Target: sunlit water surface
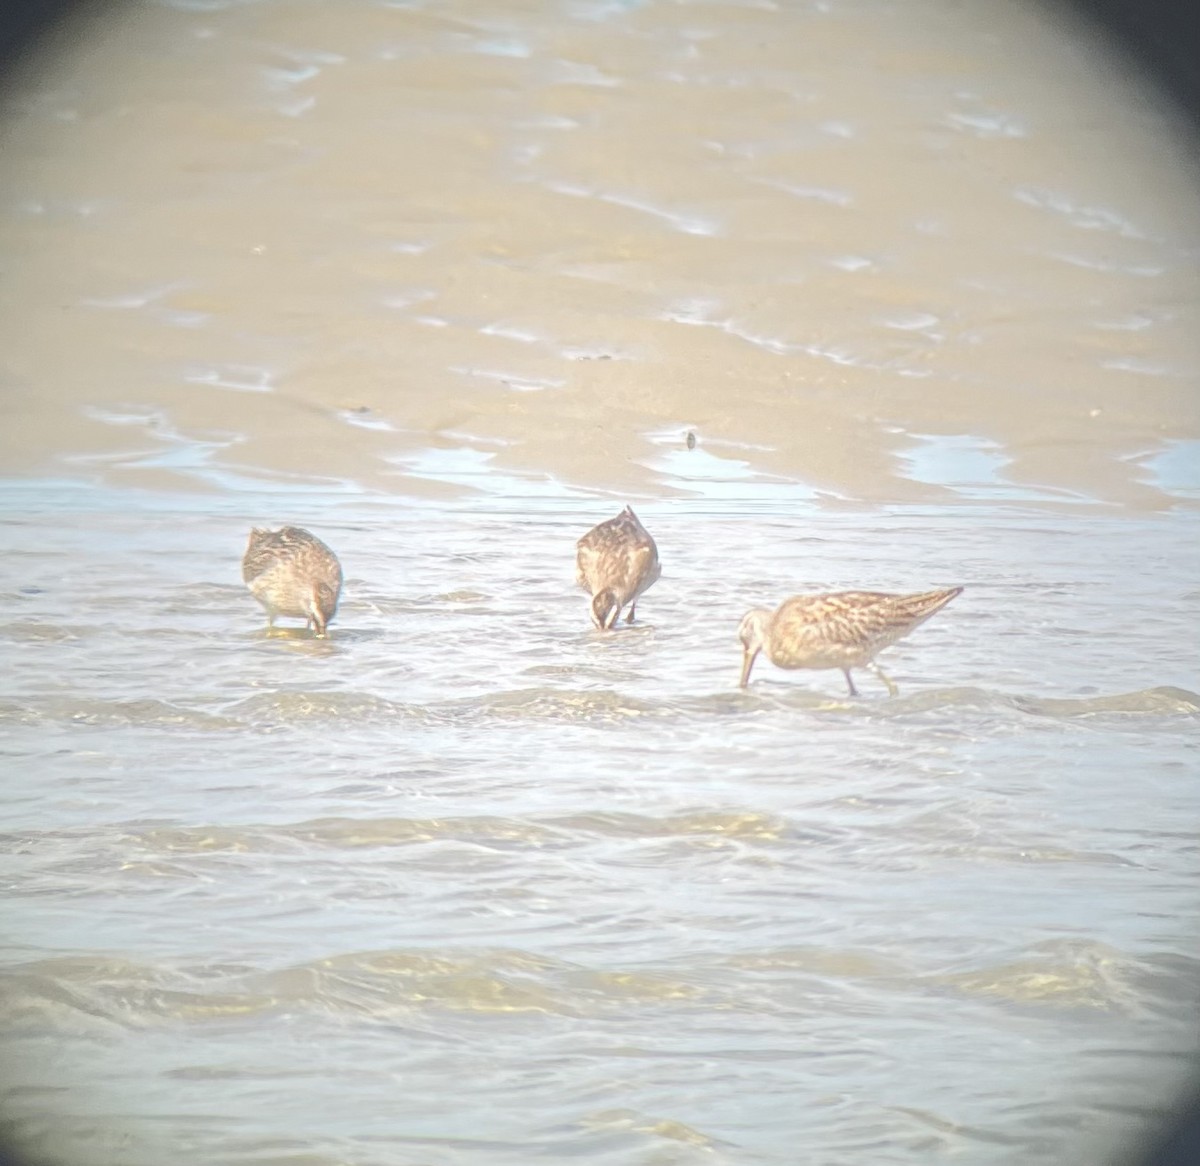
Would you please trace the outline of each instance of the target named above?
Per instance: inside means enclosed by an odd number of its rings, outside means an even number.
[[[373,494],[324,501],[287,494],[174,497],[45,482],[5,489],[3,734],[6,780],[8,1110],[27,1137],[93,1161],[155,1161],[170,1148],[196,1161],[347,1162],[794,1162],[801,1142],[818,1162],[1069,1161],[1068,1146],[1117,1146],[1168,1093],[1193,1042],[1198,714],[1193,658],[1200,542],[1190,518],[1139,521],[1026,513],[884,512],[844,517],[696,500],[642,505],[665,564],[633,627],[595,634],[569,578],[574,538],[613,506],[571,495],[494,498],[417,506]],[[898,699],[864,675],[860,700],[846,699],[838,673],[783,674],[762,663],[748,693],[736,689],[741,610],[811,586],[880,585],[904,589],[962,581],[964,596],[888,654]],[[301,515],[343,554],[348,588],[331,640],[270,634],[237,577],[243,516],[249,506]]]

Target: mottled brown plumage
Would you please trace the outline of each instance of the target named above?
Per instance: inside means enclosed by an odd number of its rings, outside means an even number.
[[[773,663],[784,669],[842,669],[851,695],[858,695],[850,675],[851,667],[869,667],[886,685],[891,695],[897,694],[896,685],[874,664],[874,657],[886,647],[904,637],[962,592],[960,587],[903,595],[875,592],[853,591],[794,597],[785,601],[775,612],[756,608],[745,615],[738,630],[744,651],[740,685],[747,686],[755,659],[762,649]]]
[[[255,528],[251,532],[242,565],[243,578],[251,592],[267,611],[271,627],[277,616],[304,618],[318,637],[324,637],[336,611],[342,585],[342,569],[334,552],[320,540],[303,528],[289,526],[276,531]]]
[[[591,613],[594,625],[601,630],[612,629],[623,607],[629,605],[627,622],[633,622],[637,600],[660,576],[661,571],[656,544],[628,505],[619,515],[596,526],[577,542],[577,584],[592,596]]]

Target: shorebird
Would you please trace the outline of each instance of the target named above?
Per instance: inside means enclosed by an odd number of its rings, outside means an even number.
[[[251,592],[267,611],[271,627],[277,616],[304,618],[318,637],[326,636],[328,623],[334,618],[342,585],[342,571],[339,561],[332,550],[307,530],[291,525],[276,531],[254,528],[251,532],[242,565],[243,578]]]
[[[611,629],[617,621],[624,606],[628,604],[627,622],[633,622],[637,599],[660,577],[661,571],[656,544],[629,506],[618,515],[598,525],[577,541],[577,584],[592,595],[591,612],[593,622],[599,630]]]
[[[897,694],[897,687],[874,662],[874,657],[883,649],[905,636],[961,593],[961,587],[905,595],[860,591],[851,591],[794,597],[785,601],[775,612],[760,608],[749,611],[740,622],[739,634],[744,651],[740,685],[746,688],[757,654],[764,649],[773,664],[785,669],[839,669],[844,673],[851,697],[859,695],[849,672],[854,667],[867,667],[883,681],[892,697]]]

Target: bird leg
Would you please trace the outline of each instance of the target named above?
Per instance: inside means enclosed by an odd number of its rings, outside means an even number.
[[[872,662],[867,665],[873,673],[886,685],[890,697],[894,697],[898,695],[898,688],[895,684],[882,670],[876,663]]]
[[[626,623],[632,623],[634,620],[634,614],[636,605],[636,601],[630,605],[626,618]]]
[[[852,680],[849,669],[842,668],[842,670],[848,685],[849,695],[857,697],[859,694]]]

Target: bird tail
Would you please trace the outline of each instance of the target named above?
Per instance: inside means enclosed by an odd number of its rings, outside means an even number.
[[[943,608],[963,591],[963,587],[957,587],[942,589],[906,596],[898,601],[897,610],[907,619],[921,623]]]

